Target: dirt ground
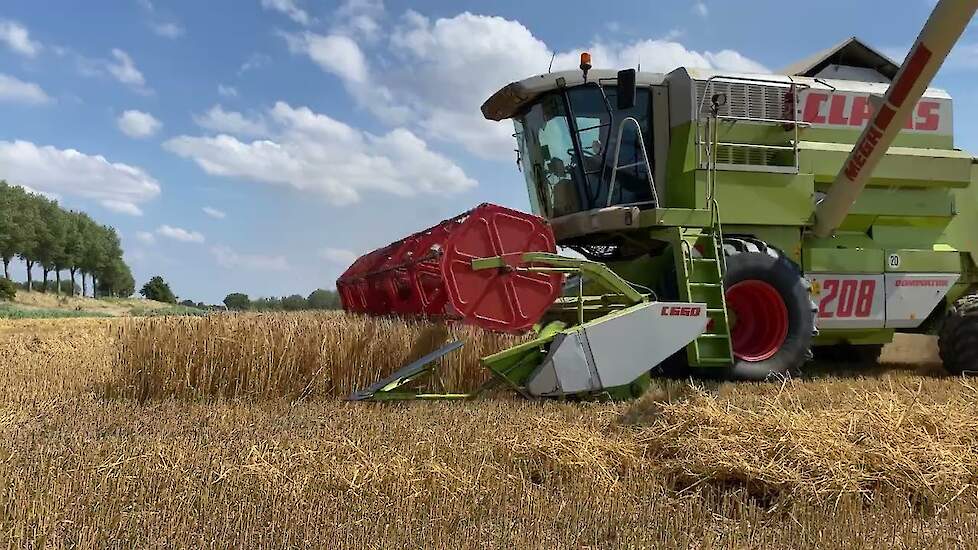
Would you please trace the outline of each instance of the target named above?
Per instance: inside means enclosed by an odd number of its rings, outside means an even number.
[[[936,337],[927,335],[897,334],[892,342],[884,347],[879,361],[883,364],[904,365],[914,365],[924,367],[938,367],[940,363]]]

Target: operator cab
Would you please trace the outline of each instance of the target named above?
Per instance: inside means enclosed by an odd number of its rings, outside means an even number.
[[[628,71],[582,71],[550,73],[510,84],[493,95],[482,107],[484,115],[491,120],[514,119],[517,161],[525,177],[533,212],[550,219],[611,206],[627,205],[653,209],[659,204],[654,174],[658,173],[654,160],[653,101],[652,85],[662,85],[662,76]]]

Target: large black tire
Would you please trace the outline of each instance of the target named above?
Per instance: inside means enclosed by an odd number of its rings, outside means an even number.
[[[811,356],[810,348],[816,329],[815,324],[817,307],[810,295],[810,284],[798,266],[775,248],[761,241],[748,237],[731,237],[724,239],[723,246],[726,259],[726,269],[724,285],[728,298],[728,311],[732,308],[729,302],[731,287],[743,282],[761,282],[763,288],[773,288],[787,313],[787,329],[782,344],[770,355],[763,354],[748,357],[740,352],[735,345],[735,362],[731,369],[732,378],[747,380],[763,380],[799,369]],[[732,333],[738,333],[735,325]]]
[[[978,374],[978,294],[967,296],[956,301],[949,311],[939,334],[939,351],[945,370],[954,375],[967,374],[971,375]]]

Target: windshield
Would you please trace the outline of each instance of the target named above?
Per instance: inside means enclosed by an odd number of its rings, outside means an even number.
[[[597,86],[583,86],[564,92],[554,92],[541,98],[521,117],[516,119],[516,134],[531,202],[535,212],[548,217],[556,217],[613,204],[646,203],[652,201],[650,170],[643,161],[642,146],[650,147],[649,117],[650,95],[647,89],[637,91],[635,108],[614,112],[615,131],[610,131],[608,106]],[[618,170],[613,188],[611,180],[618,126],[627,117],[635,118],[643,130],[646,143],[642,144],[634,124],[625,124],[617,165],[625,167]],[[609,103],[614,106],[616,100],[614,87],[605,87]]]

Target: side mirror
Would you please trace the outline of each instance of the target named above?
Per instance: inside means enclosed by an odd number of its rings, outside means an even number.
[[[626,69],[618,72],[617,77],[617,110],[626,110],[635,107],[636,91],[636,69]]]

